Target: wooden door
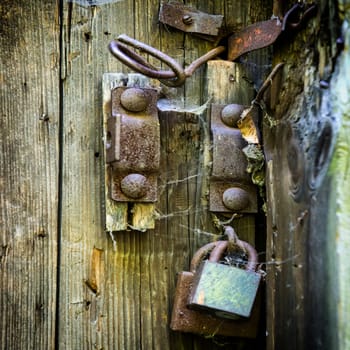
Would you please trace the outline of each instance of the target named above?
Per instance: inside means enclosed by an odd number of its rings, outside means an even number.
[[[210,135],[206,110],[208,98],[217,103],[235,102],[248,104],[271,66],[271,48],[252,54],[240,65],[222,61],[203,66],[179,89],[161,89],[165,97],[184,112],[171,110],[161,114],[161,167],[155,229],[144,232],[129,229],[115,233],[105,231],[103,115],[102,76],[108,72],[131,72],[109,54],[107,47],[109,42],[120,34],[125,33],[165,52],[185,66],[209,50],[213,44],[161,25],[158,20],[160,1],[153,0],[77,1],[2,0],[0,4],[0,108],[1,114],[0,197],[0,349],[264,349],[267,335],[269,349],[278,348],[280,343],[291,349],[305,345],[306,333],[301,331],[317,307],[293,302],[307,294],[309,298],[318,288],[306,276],[309,270],[324,278],[317,265],[312,270],[297,269],[309,254],[304,247],[298,260],[283,271],[275,261],[289,261],[291,250],[286,249],[293,245],[292,253],[317,237],[316,231],[305,229],[310,235],[273,240],[275,227],[272,219],[278,210],[279,196],[285,189],[279,181],[278,144],[282,131],[265,131],[270,160],[267,187],[268,261],[271,265],[267,296],[268,333],[262,323],[260,336],[255,340],[206,338],[172,332],[169,325],[177,272],[187,269],[193,252],[201,245],[218,238],[221,233],[215,225],[218,218],[210,213],[207,206],[208,174],[210,167]],[[235,32],[247,24],[270,18],[272,11],[272,1],[214,0],[185,2],[200,10],[225,16],[225,28]],[[265,240],[264,215],[246,215],[233,221],[233,225],[241,237],[256,244],[264,261]],[[304,79],[303,70],[294,75],[293,62],[288,61],[286,90],[291,87],[299,109],[300,79]],[[331,279],[329,287],[342,291],[339,304],[346,307],[347,286],[339,287],[332,271],[338,271],[331,261],[326,263]],[[302,222],[309,208],[296,209],[293,203],[281,196],[283,205],[292,207],[297,216],[282,222],[287,231],[289,223]],[[325,182],[320,198],[327,203],[330,195],[327,190],[340,191],[342,183]],[[291,57],[285,42],[275,51],[274,62]],[[307,31],[290,48],[294,54],[305,48]],[[338,248],[347,242],[342,220],[333,222],[342,240]],[[298,68],[306,61],[309,74],[317,65],[302,54],[298,59]],[[315,220],[332,206],[316,205],[311,218]],[[319,1],[322,15],[335,8],[331,1]],[[332,61],[333,56],[321,50],[322,41],[318,41],[319,58]],[[274,117],[281,119],[289,100],[285,99]],[[318,16],[314,23],[313,40],[318,35],[316,31],[324,17]],[[337,343],[338,335],[334,325],[328,342]],[[288,321],[288,339],[278,326]],[[346,147],[339,146],[338,152],[350,152],[344,135]],[[347,336],[346,321],[338,333]],[[343,218],[346,199],[340,195]],[[286,312],[284,299],[292,309],[298,312]],[[320,245],[320,254],[333,245]],[[313,334],[318,334],[316,327],[309,327]],[[319,77],[313,74],[310,81],[315,82]],[[327,297],[316,292],[322,302]],[[321,106],[316,103],[313,108],[321,111]],[[321,316],[328,316],[330,307]],[[328,38],[334,40],[335,30]],[[340,322],[336,312],[333,319]],[[333,46],[327,41],[326,48]]]

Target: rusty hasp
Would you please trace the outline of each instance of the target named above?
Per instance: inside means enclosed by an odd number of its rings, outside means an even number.
[[[106,161],[110,166],[111,187],[110,192],[111,198],[117,201],[126,202],[154,202],[157,198],[157,174],[159,169],[160,153],[160,131],[156,103],[158,94],[156,90],[143,88],[132,88],[118,87],[112,91],[112,114],[107,121]]]
[[[256,188],[252,183],[249,175],[246,170],[247,166],[247,161],[242,149],[248,144],[242,137],[241,133],[236,124],[246,106],[235,104],[225,105],[211,104],[211,127],[213,147],[212,159],[213,159],[210,181],[210,190],[209,194],[210,206],[210,210],[213,212],[232,213],[236,212],[249,213],[253,213],[257,212],[257,199]]]
[[[193,286],[196,271],[202,262],[206,259],[208,254],[219,245],[226,245],[228,241],[218,241],[209,243],[197,250],[193,257],[191,264],[190,271],[183,271],[178,274],[175,297],[172,312],[170,328],[175,331],[197,334],[207,336],[226,336],[252,338],[256,338],[260,316],[261,297],[259,292],[254,305],[250,319],[239,318],[241,319],[225,319],[212,314],[190,309],[188,306],[188,302]]]
[[[209,41],[216,41],[221,33],[223,22],[223,15],[214,15],[205,13],[197,10],[178,2],[171,2],[169,3],[162,3],[159,14],[159,19],[161,23],[168,25],[184,32],[189,32]]]
[[[228,47],[223,46],[219,46],[211,50],[191,63],[188,67],[184,68],[174,59],[162,52],[150,46],[131,38],[124,34],[120,35],[117,39],[112,41],[109,46],[111,53],[118,59],[130,68],[149,77],[158,79],[167,86],[176,87],[183,85],[186,79],[191,76],[196,69],[209,60],[217,57],[227,51],[227,59],[231,61],[235,61],[241,56],[249,52],[263,48],[273,44],[282,33],[291,30],[298,30],[305,24],[308,19],[315,15],[317,8],[314,4],[309,6],[299,3],[297,3],[286,13],[282,21],[278,16],[274,16],[269,20],[255,23],[228,37]],[[164,23],[191,30],[203,31],[203,33],[213,33],[212,29],[208,30],[207,28],[212,26],[205,20],[206,16],[200,15],[196,12],[192,12],[186,7],[182,5],[169,3],[163,5],[160,17]],[[144,58],[128,47],[130,46],[158,59],[169,67],[171,70],[161,70],[156,68],[152,65]],[[280,13],[282,4],[279,0],[274,5],[274,11]],[[212,15],[208,15],[208,18],[212,18]]]
[[[271,20],[260,22],[253,24],[230,36],[228,40],[228,53],[227,57],[229,61],[234,61],[242,55],[252,51],[266,47],[274,43],[280,35],[282,31],[282,23],[277,19],[271,19]]]
[[[239,32],[232,35],[228,38],[228,60],[234,61],[244,54],[259,49],[272,45],[282,33],[288,30],[299,30],[306,22],[306,21],[316,14],[317,8],[315,4],[309,6],[299,3],[295,4],[284,16],[282,22],[278,15],[282,10],[282,3],[278,1],[274,3],[274,10],[278,14],[270,20],[255,23],[243,29]]]

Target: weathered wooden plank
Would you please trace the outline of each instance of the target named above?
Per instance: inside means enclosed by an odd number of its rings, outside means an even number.
[[[314,35],[316,28],[323,28],[322,22],[333,11],[332,4],[325,1],[320,7],[320,16],[313,24],[309,24],[304,32],[299,32],[291,45],[281,45],[275,52],[276,64],[280,59],[286,62],[284,76],[276,106],[271,111],[271,115],[265,114],[264,123],[265,152],[268,159],[267,206],[268,210],[267,219],[267,259],[269,263],[267,273],[267,308],[272,312],[267,314],[268,342],[268,349],[282,348],[287,349],[305,348],[309,349],[338,348],[336,344],[338,313],[333,306],[338,296],[337,268],[334,262],[338,258],[334,250],[337,226],[335,196],[333,184],[338,182],[332,177],[343,178],[337,173],[328,172],[341,115],[331,111],[331,100],[329,91],[314,88],[321,79],[328,79],[332,60],[327,42],[333,42],[331,29],[325,36],[322,47],[318,45],[320,39]],[[317,70],[314,66],[313,57],[322,57]],[[317,50],[309,49],[314,44]],[[339,77],[334,77],[334,81],[339,81]]]
[[[109,53],[107,48],[109,41],[117,35],[122,25],[129,35],[133,27],[126,15],[118,19],[110,13],[127,13],[132,11],[132,2],[124,1],[95,7],[85,7],[72,3],[65,3],[63,10],[63,50],[65,54],[62,64],[62,72],[64,96],[63,117],[63,176],[62,219],[60,285],[60,314],[59,341],[60,347],[73,349],[108,348],[108,344],[118,344],[119,348],[125,348],[123,334],[129,325],[122,321],[115,325],[116,320],[129,319],[133,309],[132,305],[122,311],[123,301],[118,298],[120,289],[127,285],[123,278],[129,264],[138,267],[133,252],[134,247],[126,236],[114,242],[104,230],[104,223],[102,202],[104,187],[104,173],[102,169],[103,148],[102,137],[103,110],[102,105],[102,74],[112,69],[122,72],[124,68]],[[92,271],[98,271],[99,280],[96,291],[90,284]],[[136,285],[129,293],[139,293]],[[127,335],[132,343],[134,339],[131,333]],[[100,259],[96,260],[96,249]],[[122,272],[115,276],[114,271]]]
[[[143,261],[147,262],[148,268],[143,270],[144,283],[150,292],[141,294],[142,316],[142,348],[170,348],[177,344],[181,345],[181,341],[173,343],[169,327],[172,295],[174,291],[174,276],[177,267],[176,262],[179,255],[183,255],[184,249],[178,251],[174,248],[178,245],[185,245],[182,236],[186,237],[186,227],[181,227],[180,223],[186,219],[186,213],[180,214],[173,204],[173,195],[182,199],[184,184],[177,188],[176,184],[179,178],[177,168],[183,166],[182,147],[179,147],[179,153],[173,149],[169,152],[169,143],[175,142],[177,133],[171,135],[168,125],[177,122],[171,120],[176,114],[159,111],[161,130],[161,167],[159,179],[159,202],[155,204],[159,215],[159,220],[153,232],[148,232],[142,243],[142,253]],[[135,36],[144,42],[158,49],[182,63],[183,59],[183,51],[182,42],[183,34],[169,31],[158,22],[159,0],[150,0],[146,2],[138,2],[136,9]],[[162,92],[167,96],[182,102],[183,87],[176,89],[163,87]],[[149,61],[157,67],[169,68],[152,57],[148,57]],[[175,187],[174,193],[169,188],[169,187]],[[180,237],[178,243],[176,236]],[[176,226],[172,220],[176,220]]]
[[[46,349],[55,347],[56,307],[57,245],[57,220],[59,191],[58,148],[60,115],[59,72],[59,10],[57,1],[48,1],[44,5],[39,1],[1,1],[0,8],[0,169],[0,344],[0,349]]]
[[[315,228],[320,217],[327,211],[326,218],[327,218],[326,233],[321,243],[326,253],[326,271],[314,269],[317,274],[313,280],[315,290],[320,277],[325,282],[326,288],[321,300],[327,300],[327,307],[328,321],[324,328],[324,332],[320,334],[319,338],[325,338],[325,342],[330,348],[347,349],[350,345],[349,308],[350,285],[349,278],[349,256],[350,200],[347,189],[350,188],[350,168],[349,164],[350,154],[350,140],[349,136],[350,126],[350,87],[348,82],[349,70],[350,55],[349,50],[344,50],[339,59],[331,83],[330,99],[332,102],[331,113],[339,123],[339,133],[336,140],[334,151],[326,180],[321,184],[322,188],[320,198],[323,202],[323,211],[315,213]],[[344,23],[344,33],[345,47],[349,48],[350,40],[349,19],[350,9],[347,8]],[[313,230],[315,237],[318,230]]]
[[[168,310],[172,311],[172,305],[175,289],[176,276],[177,272],[188,268],[188,263],[191,258],[189,250],[192,234],[189,224],[190,211],[193,209],[189,201],[188,188],[188,168],[187,151],[189,146],[186,131],[186,124],[183,113],[169,112],[162,114],[164,118],[166,134],[164,136],[164,141],[167,151],[166,156],[167,168],[165,176],[166,180],[167,204],[166,212],[167,216],[167,234],[171,243],[168,255],[172,258],[167,261],[170,265],[168,288],[169,291]],[[180,334],[171,332],[169,340],[170,348],[189,346],[190,338]],[[168,326],[170,322],[170,312],[168,312]]]
[[[197,180],[201,172],[199,158],[203,136],[200,131],[203,124],[197,120],[202,118],[201,113],[196,112],[195,122],[184,119],[184,113],[178,113],[171,108],[161,113],[162,157],[162,169],[159,178],[160,199],[156,206],[159,216],[155,229],[146,232],[124,231],[114,235],[112,240],[104,231],[102,201],[104,172],[101,167],[103,111],[101,107],[101,77],[104,72],[128,72],[129,70],[109,54],[106,48],[110,39],[124,33],[162,50],[180,62],[184,61],[183,33],[169,31],[158,24],[159,1],[136,2],[132,1],[124,1],[95,7],[81,7],[72,2],[64,5],[63,44],[66,55],[63,61],[64,97],[64,140],[63,159],[64,193],[62,205],[62,233],[60,313],[60,326],[59,341],[62,348],[84,348],[97,347],[125,349],[143,348],[147,349],[188,348],[205,344],[212,347],[212,340],[196,340],[190,335],[175,334],[169,330],[169,322],[176,277],[176,272],[186,269],[193,249],[198,247],[198,230],[204,233],[200,241],[204,243],[214,238],[211,221],[202,202],[205,191]],[[190,102],[197,108],[204,88],[196,81],[194,87],[174,89],[165,87],[161,91],[163,95],[182,108]],[[199,43],[192,47],[201,54],[206,52],[207,44]],[[160,66],[159,61],[149,58],[154,65]]]

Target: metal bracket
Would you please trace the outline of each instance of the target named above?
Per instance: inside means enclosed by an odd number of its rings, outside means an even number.
[[[156,102],[157,104],[157,90],[147,88],[123,87],[116,87],[112,92],[112,112],[107,121],[106,163],[110,164],[110,196],[113,200],[121,202],[155,202],[157,199],[157,177],[159,169],[160,155],[160,130]]]
[[[220,36],[222,33],[223,15],[213,15],[205,13],[184,5],[183,3],[175,2],[170,3],[163,3],[160,9],[159,18],[160,22],[173,27],[182,31],[197,35],[206,40],[211,41],[216,41],[218,36]]]
[[[236,124],[246,106],[234,104],[229,105],[211,104],[211,128],[213,141],[213,152],[212,171],[210,181],[210,210],[214,212],[233,213],[231,212],[257,213],[257,198],[256,187],[252,184],[250,176],[246,171],[247,165],[247,160],[242,150],[247,144]]]

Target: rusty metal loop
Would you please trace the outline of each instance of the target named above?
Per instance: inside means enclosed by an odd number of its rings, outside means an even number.
[[[288,10],[284,16],[282,24],[282,31],[285,31],[287,28],[296,29],[300,28],[305,22],[308,19],[314,15],[317,7],[314,3],[306,9],[302,14],[298,22],[292,22],[290,18],[295,14],[299,13],[297,12],[302,12],[304,8],[304,4],[297,3],[289,10]]]
[[[258,263],[258,256],[256,251],[255,248],[248,243],[239,239],[237,234],[233,228],[232,226],[225,226],[225,231],[223,232],[227,235],[228,239],[228,242],[231,242],[245,252],[248,256],[248,261],[246,267],[247,270],[250,270],[255,271]]]
[[[157,70],[153,66],[142,57],[131,50],[125,45],[117,41],[112,41],[109,46],[111,53],[116,57],[123,63],[131,68],[136,69],[143,71],[148,74],[152,74],[152,70]],[[175,75],[171,70],[171,76]]]
[[[234,227],[229,226],[225,226],[224,229],[224,233],[228,238],[228,240],[234,244],[236,244],[236,243],[239,239],[237,234],[233,228]]]
[[[148,45],[130,37],[124,34],[123,34],[118,37],[118,41],[131,46],[144,52],[158,59],[172,69],[170,71],[160,70],[156,69],[140,56],[133,52],[135,58],[136,57],[141,58],[147,65],[149,69],[149,76],[155,78],[160,79],[158,78],[164,79],[175,78],[184,75],[183,69],[178,62],[173,59],[169,56],[158,50]]]
[[[225,46],[220,46],[213,49],[193,62],[185,69],[182,68],[178,62],[169,56],[154,48],[148,45],[131,38],[123,33],[117,39],[112,41],[109,45],[109,49],[114,56],[130,68],[149,77],[159,79],[164,84],[168,86],[175,87],[183,85],[187,77],[191,76],[197,68],[209,60],[217,56],[226,50]],[[158,70],[142,57],[130,49],[127,45],[131,46],[144,52],[158,59],[167,65],[172,70]]]
[[[109,45],[109,49],[114,56],[130,68],[136,71],[152,78],[156,78],[160,80],[167,78],[166,85],[173,86],[178,86],[183,84],[186,78],[184,70],[182,68],[175,60],[156,49],[143,43],[129,37],[123,34],[118,37],[118,40],[113,40]],[[167,71],[163,70],[157,70],[141,56],[137,54],[128,48],[127,45],[143,51],[156,58],[171,68],[172,69]]]
[[[218,241],[218,243],[215,247],[211,252],[208,260],[211,262],[219,262],[220,258],[221,259],[228,247],[228,241]]]
[[[199,248],[195,253],[191,261],[190,267],[190,271],[194,273],[195,273],[200,264],[203,260],[217,245],[217,244],[222,241],[214,241],[216,242],[211,242]]]
[[[245,269],[251,271],[255,271],[258,263],[258,256],[256,251],[254,247],[247,242],[245,241],[239,240],[238,239],[237,244],[243,251],[245,251],[248,256],[248,260]]]
[[[196,251],[191,261],[190,268],[191,273],[195,273],[197,269],[206,256],[210,254],[208,260],[214,262],[218,262],[228,247],[230,241],[214,241],[216,242],[211,242],[203,246]],[[239,248],[247,254],[248,260],[245,269],[251,271],[256,271],[258,263],[258,256],[256,251],[254,247],[247,242],[238,239],[235,243]]]
[[[281,63],[276,64],[268,76],[265,80],[263,84],[258,91],[258,92],[255,98],[252,103],[252,105],[256,104],[259,105],[266,91],[272,84],[274,78],[279,71],[284,65],[284,62],[279,62]]]
[[[219,259],[213,254],[215,253],[220,254],[222,255],[224,251],[228,248],[228,242],[232,242],[237,246],[244,252],[247,254],[248,258],[247,265],[246,263],[245,269],[248,270],[255,271],[258,263],[258,256],[256,251],[254,247],[247,242],[239,239],[236,233],[232,227],[230,226],[226,226],[225,229],[225,233],[228,237],[230,241],[223,241],[227,243],[224,250],[215,248],[211,254],[209,260],[210,260],[212,256],[212,254],[214,259]]]

